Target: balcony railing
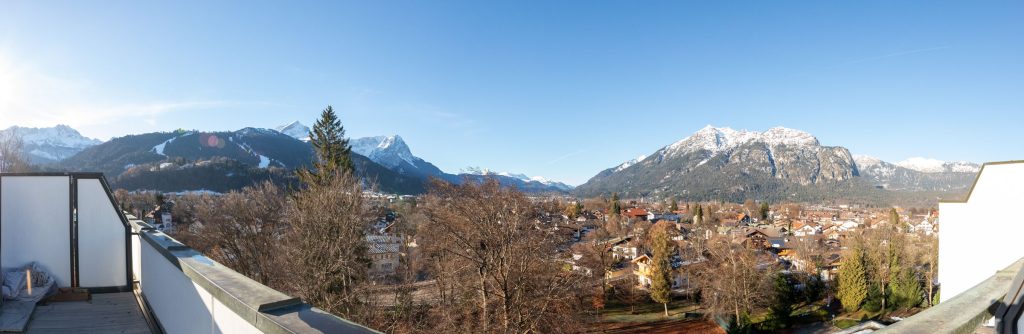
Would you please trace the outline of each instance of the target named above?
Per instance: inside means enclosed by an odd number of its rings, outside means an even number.
[[[141,294],[149,311],[167,333],[200,333],[209,331],[213,333],[371,333],[375,331],[312,307],[295,298],[263,285],[212,260],[163,233],[146,223],[129,216],[130,222],[137,233],[133,238],[133,258],[140,260],[133,265],[133,270],[140,283]]]
[[[1005,308],[1004,298],[1014,285],[1015,278],[1024,266],[1024,257],[1006,268],[997,272],[987,279],[968,290],[946,301],[878,331],[875,333],[946,334],[961,334],[974,333],[976,329],[988,320],[999,315],[1001,307]]]
[[[49,173],[45,174],[0,174],[0,258],[4,267],[18,268],[33,261],[55,278],[56,286],[84,289],[94,294],[111,293],[133,293],[151,331],[170,333],[376,333],[370,329],[315,308],[299,299],[270,288],[214,261],[145,223],[120,211],[102,175],[95,173]],[[62,330],[97,332],[80,324],[62,324]],[[46,317],[35,317],[27,328],[55,328],[53,324],[35,323]]]

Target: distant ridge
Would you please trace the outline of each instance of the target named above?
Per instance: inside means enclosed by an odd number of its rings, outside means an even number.
[[[762,132],[719,127],[709,125],[682,139],[656,151],[602,171],[575,189],[574,193],[583,196],[605,195],[614,192],[631,196],[676,196],[704,200],[816,200],[849,196],[871,199],[891,195],[891,191],[910,192],[959,192],[967,189],[979,165],[967,162],[946,162],[916,159],[899,164],[892,164],[867,156],[854,156],[843,146],[822,146],[816,137],[807,132],[783,127],[774,127]]]
[[[40,128],[13,126],[0,131],[0,137],[14,136],[20,138],[23,143],[23,152],[31,164],[45,164],[59,162],[89,147],[100,144],[101,141],[83,136],[76,130],[66,125],[55,125],[57,126]]]

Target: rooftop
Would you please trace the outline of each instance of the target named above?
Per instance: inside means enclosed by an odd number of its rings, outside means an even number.
[[[26,303],[34,306],[26,328],[28,333],[236,333],[375,333],[373,330],[315,308],[299,299],[263,285],[209,258],[143,222],[119,210],[103,175],[96,173],[60,173],[0,174],[0,264],[5,269],[22,268],[31,263],[50,276],[55,288],[76,288],[88,291],[92,297],[89,301]]]

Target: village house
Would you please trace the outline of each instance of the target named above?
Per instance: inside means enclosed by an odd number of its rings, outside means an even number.
[[[777,233],[767,232],[769,231],[748,227],[742,227],[733,231],[733,237],[732,242],[740,244],[748,248],[757,250],[768,249],[772,247],[772,245],[769,241],[770,233],[777,237]]]
[[[642,208],[635,207],[626,209],[623,213],[623,217],[624,216],[632,220],[640,220],[644,221],[648,220],[649,212]]]
[[[908,227],[908,231],[912,233],[917,233],[924,234],[929,236],[935,233],[935,225],[926,218],[923,218],[919,223],[915,224],[910,224]]]
[[[854,220],[838,220],[833,223],[833,225],[839,232],[843,232],[847,231],[854,230],[860,227],[860,223]]]
[[[673,213],[659,213],[649,212],[647,216],[647,220],[653,223],[657,223],[659,221],[667,221],[671,222],[676,223],[681,221],[681,215]]]
[[[822,231],[821,227],[818,223],[812,222],[795,222],[793,225],[792,235],[800,237],[820,234]]]
[[[640,286],[648,289],[652,283],[652,259],[650,255],[646,254],[643,254],[631,261],[634,265],[634,273],[637,277],[637,281]],[[671,274],[672,289],[678,289],[684,287],[685,282],[684,278],[677,269],[682,264],[673,262]]]
[[[174,229],[174,225],[172,217],[172,212],[174,205],[174,201],[166,201],[158,206],[151,212],[145,216],[145,221],[155,227],[162,232],[167,233],[171,233]]]
[[[366,237],[368,248],[367,252],[371,262],[369,274],[374,277],[383,277],[394,274],[399,265],[402,254],[401,250],[403,242],[402,237],[394,235],[368,235]]]
[[[639,251],[638,247],[631,245],[628,243],[621,243],[623,244],[618,244],[612,247],[612,254],[614,259],[624,259],[631,260],[637,257]]]

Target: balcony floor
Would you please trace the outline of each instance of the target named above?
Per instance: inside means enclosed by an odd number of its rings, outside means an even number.
[[[136,301],[135,295],[131,292],[117,293],[93,294],[90,301],[70,302],[56,302],[37,306],[27,327],[27,333],[152,333]]]

